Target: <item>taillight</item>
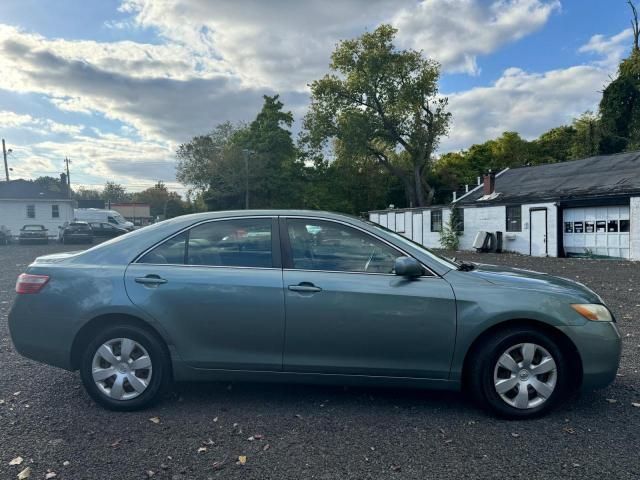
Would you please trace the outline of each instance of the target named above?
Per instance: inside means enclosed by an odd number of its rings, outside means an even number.
[[[37,275],[22,273],[17,280],[15,289],[17,294],[34,294],[39,292],[47,283],[50,277],[46,275]]]

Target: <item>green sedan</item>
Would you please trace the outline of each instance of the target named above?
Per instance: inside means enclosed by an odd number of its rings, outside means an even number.
[[[79,370],[86,390],[99,404],[114,410],[136,410],[158,399],[172,381],[233,380],[327,383],[465,390],[498,415],[513,418],[527,418],[548,412],[576,390],[606,387],[616,377],[622,342],[612,314],[597,294],[577,282],[530,271],[456,262],[441,257],[402,236],[361,219],[327,212],[259,210],[204,213],[179,217],[131,232],[82,252],[72,252],[38,257],[16,281],[17,296],[8,318],[14,346],[24,356],[68,370]]]

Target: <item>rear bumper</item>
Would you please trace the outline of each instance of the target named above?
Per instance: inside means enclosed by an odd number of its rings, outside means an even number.
[[[35,237],[21,237],[23,236],[17,238],[20,243],[33,243],[44,242],[48,242],[48,238],[47,236]]]
[[[615,380],[620,361],[622,343],[620,334],[615,323],[611,322],[597,322],[589,321],[581,326],[562,327],[561,329],[573,342],[577,348],[581,358],[583,371],[582,390],[592,390],[606,387]]]
[[[70,325],[55,321],[41,309],[32,307],[23,296],[18,295],[8,316],[8,324],[11,337],[15,348],[21,355],[40,362],[66,369],[71,371],[71,333]]]
[[[93,240],[93,235],[79,234],[67,234],[63,236],[64,240],[69,242],[73,241],[82,242],[88,242]]]

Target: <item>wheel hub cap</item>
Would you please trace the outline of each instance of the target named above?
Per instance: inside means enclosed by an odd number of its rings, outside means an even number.
[[[494,386],[497,393],[507,404],[519,409],[529,409],[537,407],[546,402],[554,392],[557,380],[557,367],[554,359],[546,349],[539,345],[531,343],[522,343],[508,348],[498,359],[494,369]]]
[[[137,397],[145,391],[150,382],[152,374],[152,362],[147,350],[139,343],[129,338],[116,338],[103,343],[94,354],[92,365],[92,376],[95,383],[101,393],[110,398],[117,400],[130,400]]]

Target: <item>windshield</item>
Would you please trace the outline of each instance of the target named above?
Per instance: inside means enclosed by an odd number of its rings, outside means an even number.
[[[422,245],[410,239],[376,223],[366,219],[364,219],[365,223],[383,231],[395,239],[404,244],[419,249],[435,261],[436,261],[448,268],[454,269],[458,269],[459,264],[434,252]]]
[[[128,222],[118,213],[114,213],[113,212],[112,217],[118,224],[124,224]]]
[[[23,227],[23,230],[28,231],[40,231],[45,230],[43,226],[39,225],[27,225]]]

